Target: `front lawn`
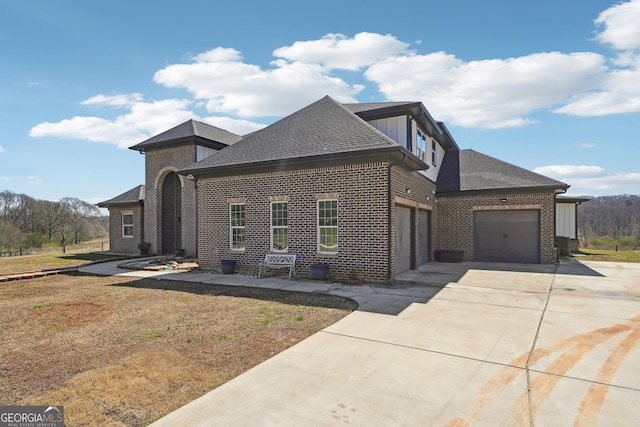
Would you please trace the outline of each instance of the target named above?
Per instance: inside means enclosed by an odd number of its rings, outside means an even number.
[[[98,277],[76,274],[0,283],[0,405],[64,405],[66,426],[97,425],[141,426],[150,423],[342,318],[357,307],[353,301],[322,294],[292,293],[263,289],[219,286],[185,282],[119,277]]]

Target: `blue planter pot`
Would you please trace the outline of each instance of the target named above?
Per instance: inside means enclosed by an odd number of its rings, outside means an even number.
[[[318,280],[327,280],[328,277],[329,265],[328,263],[317,263],[311,265],[312,277],[313,279]]]
[[[237,261],[235,260],[221,260],[221,270],[223,274],[233,274],[235,271]]]

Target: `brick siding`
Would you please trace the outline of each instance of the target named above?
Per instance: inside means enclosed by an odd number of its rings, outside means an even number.
[[[137,245],[141,242],[142,238],[141,234],[143,229],[142,224],[142,207],[137,203],[129,205],[121,205],[109,208],[109,231],[110,245],[109,252],[117,254],[132,255],[139,254],[140,252]],[[122,237],[122,212],[132,212],[134,219],[134,235],[131,237]]]
[[[337,280],[360,280],[380,282],[388,280],[388,230],[387,163],[382,163],[365,164],[204,179],[198,185],[199,215],[199,263],[202,269],[219,270],[221,259],[236,259],[239,272],[256,274],[259,263],[270,250],[270,201],[288,200],[288,233],[289,253],[300,254],[303,258],[296,263],[297,276],[310,276],[310,264],[318,262],[330,263],[330,278]],[[317,252],[317,201],[334,197],[338,199],[338,235],[339,249],[337,255],[322,255]],[[434,185],[423,177],[394,167],[392,193],[404,198],[400,202],[424,209],[427,195],[432,196]],[[229,250],[229,203],[244,203],[246,215],[246,249],[243,253]],[[392,217],[392,233],[395,226]],[[411,193],[405,192],[409,186]]]
[[[145,154],[146,168],[145,182],[146,186],[145,203],[145,219],[146,223],[145,240],[151,244],[153,253],[158,253],[162,248],[162,184],[168,174],[193,164],[196,158],[196,147],[194,143],[189,143],[184,145],[167,148],[149,150]],[[195,184],[183,176],[180,176],[182,191],[182,212],[181,216],[182,234],[182,247],[187,255],[195,256],[197,252],[196,217],[196,193]]]
[[[464,252],[464,261],[473,261],[474,244],[473,240],[474,232],[474,211],[482,209],[495,208],[507,210],[514,209],[534,208],[540,210],[540,260],[541,264],[555,263],[557,259],[556,251],[554,247],[555,233],[554,225],[555,221],[555,208],[554,191],[525,192],[515,192],[475,194],[464,193],[441,195],[436,196],[435,221],[436,227],[436,250],[460,250]],[[507,202],[501,202],[504,198]]]
[[[391,223],[392,227],[392,254],[396,253],[395,241],[396,229],[395,206],[401,206],[410,208],[414,214],[410,217],[414,219],[411,228],[414,232],[413,246],[411,249],[412,256],[411,265],[413,269],[419,264],[418,257],[418,249],[420,245],[418,236],[423,236],[432,242],[434,237],[433,216],[432,217],[431,233],[427,234],[428,230],[421,230],[417,213],[418,210],[424,210],[433,211],[435,184],[429,180],[419,172],[409,172],[395,166],[392,170],[392,192],[393,200],[392,219]],[[396,276],[395,255],[392,258],[392,277]],[[427,259],[432,260],[432,252],[431,250]],[[430,244],[432,249],[434,244]]]

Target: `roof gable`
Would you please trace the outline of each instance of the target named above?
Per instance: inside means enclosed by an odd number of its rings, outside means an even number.
[[[131,147],[132,150],[144,151],[150,148],[159,146],[178,141],[182,141],[197,138],[227,145],[231,145],[243,138],[242,137],[227,131],[208,124],[191,119],[168,130],[152,137],[142,142]]]
[[[311,158],[335,154],[344,154],[383,149],[402,149],[394,141],[352,113],[341,104],[327,96],[263,129],[248,135],[237,143],[181,171],[187,173],[206,169],[272,162]]]
[[[367,121],[392,117],[396,117],[401,115],[408,116],[415,120],[428,133],[438,141],[445,151],[458,151],[459,147],[442,121],[435,121],[424,105],[420,102],[378,102],[373,103],[344,104],[344,106],[355,114]]]
[[[514,165],[469,149],[456,152],[449,152],[445,155],[437,181],[437,192],[447,192],[500,189],[546,188],[567,189],[569,185]]]

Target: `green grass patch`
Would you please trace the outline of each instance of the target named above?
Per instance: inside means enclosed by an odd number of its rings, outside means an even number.
[[[54,304],[50,302],[46,302],[48,303],[36,304],[35,304],[31,307],[34,309],[38,309],[51,306]]]
[[[580,257],[579,260],[594,261],[626,262],[636,263],[640,263],[640,250],[632,250],[622,251],[594,249],[581,248],[580,251],[584,256]]]

